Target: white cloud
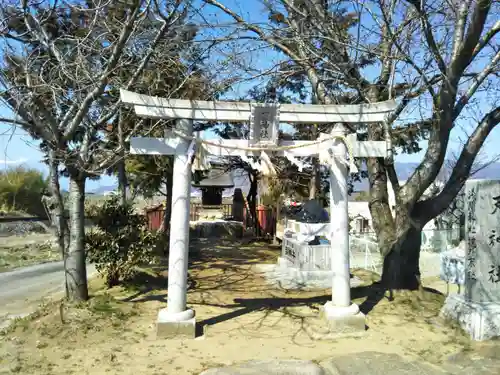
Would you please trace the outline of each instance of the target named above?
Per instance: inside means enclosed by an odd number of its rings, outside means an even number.
[[[7,165],[20,164],[25,162],[29,160],[25,158],[19,158],[21,159],[13,160],[0,159],[0,166],[3,165]]]

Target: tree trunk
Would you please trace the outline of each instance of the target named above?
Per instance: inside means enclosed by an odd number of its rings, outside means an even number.
[[[382,276],[382,282],[385,288],[392,290],[415,290],[419,288],[420,284],[419,258],[421,242],[421,232],[425,220],[422,220],[415,210],[408,212],[408,208],[398,202],[397,187],[393,187],[396,195],[396,212],[391,211],[387,186],[387,167],[382,159],[376,158],[367,158],[367,167],[369,172],[370,192],[370,201],[369,205],[374,229],[377,235],[377,240],[381,254],[384,258]],[[380,128],[371,127],[371,138],[379,140],[381,136]]]
[[[123,123],[122,125],[123,117],[120,109],[119,113],[118,124],[118,140],[121,147],[120,150],[120,158],[117,165],[118,169],[118,180],[120,196],[121,205],[126,205],[127,201],[127,187],[128,183],[127,178],[125,164],[125,142],[123,128]]]
[[[88,293],[86,267],[86,257],[84,245],[85,225],[84,205],[85,197],[85,178],[70,176],[70,201],[69,205],[70,217],[70,236],[69,247],[65,263],[65,271],[66,287],[68,291],[68,299],[79,301],[88,299]]]
[[[312,165],[311,179],[309,183],[309,198],[310,200],[318,198],[320,193],[321,187],[320,167],[319,162],[319,157],[312,157],[311,163]],[[311,136],[313,140],[317,139],[319,132],[318,126],[314,125],[312,128],[312,132]]]
[[[120,196],[120,204],[124,206],[127,202],[127,177],[125,167],[125,161],[126,160],[122,159],[117,162],[118,176],[118,188]]]
[[[396,243],[391,246],[390,250],[383,260],[382,284],[388,289],[393,290],[417,290],[420,286],[420,277],[419,260],[422,230],[412,226],[406,233],[400,237]]]
[[[170,225],[171,217],[172,196],[173,182],[173,176],[170,172],[165,175],[165,185],[166,191],[165,204],[165,208],[163,217],[163,221],[161,225],[159,230],[164,232],[168,234]]]
[[[312,172],[311,179],[309,183],[309,198],[310,200],[315,199],[317,199],[320,193],[321,187],[321,180],[320,173],[319,162],[317,158],[312,158]]]
[[[256,236],[260,235],[260,228],[259,224],[258,217],[256,210],[257,203],[256,202],[257,198],[258,186],[258,174],[252,171],[248,173],[251,185],[250,186],[249,192],[247,196],[247,200],[249,207],[250,215],[253,221]]]
[[[69,243],[69,231],[67,219],[65,215],[64,201],[61,195],[60,189],[58,168],[58,164],[52,152],[49,155],[49,196],[43,199],[51,220],[51,224],[55,230],[55,234],[57,242],[58,249],[61,254],[61,258],[65,263],[67,252],[67,247]],[[70,296],[66,287],[66,299]]]
[[[279,196],[276,203],[276,208],[275,221],[274,230],[273,243],[275,244],[279,244],[277,233],[278,226],[280,222],[281,218],[281,212],[283,204],[282,200],[282,196]]]
[[[51,216],[52,222],[56,230],[57,243],[63,259],[65,259],[66,250],[69,243],[69,229],[64,207],[63,197],[61,196],[57,164],[56,166],[51,166],[49,187],[53,205],[51,212]]]

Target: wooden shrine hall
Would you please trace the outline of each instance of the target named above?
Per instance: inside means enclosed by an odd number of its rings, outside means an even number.
[[[199,181],[193,181],[192,186],[201,190],[202,194],[202,206],[218,206],[222,204],[223,192],[226,189],[234,188],[234,182],[230,172],[226,172],[221,166],[212,166],[210,170],[207,172],[206,177],[202,177]]]

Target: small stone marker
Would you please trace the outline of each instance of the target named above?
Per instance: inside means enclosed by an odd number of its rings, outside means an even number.
[[[447,299],[442,311],[443,315],[458,320],[460,324],[471,336],[475,340],[480,341],[500,336],[500,181],[492,180],[473,180],[467,182],[465,192],[466,240],[465,279],[464,295],[450,295]]]

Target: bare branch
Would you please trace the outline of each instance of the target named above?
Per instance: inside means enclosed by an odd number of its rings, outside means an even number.
[[[421,5],[424,3],[417,0],[405,0],[414,6],[420,16],[423,31],[426,38],[427,43],[441,72],[444,74],[447,72],[446,65],[437,45],[428,16],[426,12]]]
[[[487,77],[496,70],[498,69],[500,62],[500,49],[493,58],[493,59],[483,70],[483,71],[476,76],[473,83],[466,92],[465,94],[461,96],[458,102],[455,107],[454,112],[454,120],[458,117],[463,109]]]
[[[264,41],[265,41],[277,48],[278,48],[297,62],[301,62],[301,58],[285,45],[281,43],[273,37],[268,35],[260,28],[254,25],[248,23],[240,16],[216,0],[202,0],[206,3],[214,6],[218,8],[228,15],[232,17],[237,23],[245,29],[255,33]]]
[[[160,41],[165,35],[171,25],[165,18],[162,26],[156,35],[149,48],[148,53],[144,57],[135,71],[123,88],[128,90],[131,86],[135,84],[144,70],[146,66],[150,60],[157,46]],[[101,126],[113,118],[116,114],[121,104],[120,99],[117,102],[106,115],[102,117],[96,121],[96,126]]]
[[[17,119],[13,119],[9,118],[0,117],[0,123],[7,123],[23,127],[26,127],[30,125],[28,123]]]
[[[466,0],[468,1],[463,1],[458,12],[456,25],[455,26],[455,31],[453,41],[452,56],[452,60],[456,59],[460,51],[462,42],[464,37],[466,27],[468,12],[469,14],[469,8],[471,4],[471,0]]]
[[[465,38],[461,45],[457,54],[456,58],[451,61],[450,66],[450,72],[449,77],[450,81],[454,82],[459,80],[462,73],[469,65],[476,54],[474,52],[476,47],[480,41],[487,17],[490,11],[492,0],[477,0]]]
[[[472,59],[474,59],[493,38],[500,30],[500,20],[495,23],[495,24],[481,39],[478,43],[474,49]]]
[[[429,216],[433,217],[444,211],[449,204],[462,188],[471,172],[472,167],[475,159],[480,150],[491,131],[500,123],[500,107],[498,107],[485,115],[468,139],[458,159],[449,179],[443,188],[440,194],[422,203]]]
[[[139,2],[135,2],[134,6],[121,33],[117,42],[114,46],[112,54],[106,68],[98,80],[98,84],[92,91],[88,93],[84,100],[80,103],[76,102],[68,111],[61,121],[59,126],[62,128],[66,128],[64,131],[64,140],[68,140],[73,136],[94,100],[103,93],[108,82],[109,76],[115,68],[118,62],[124,46],[133,31],[135,23],[140,12]]]

